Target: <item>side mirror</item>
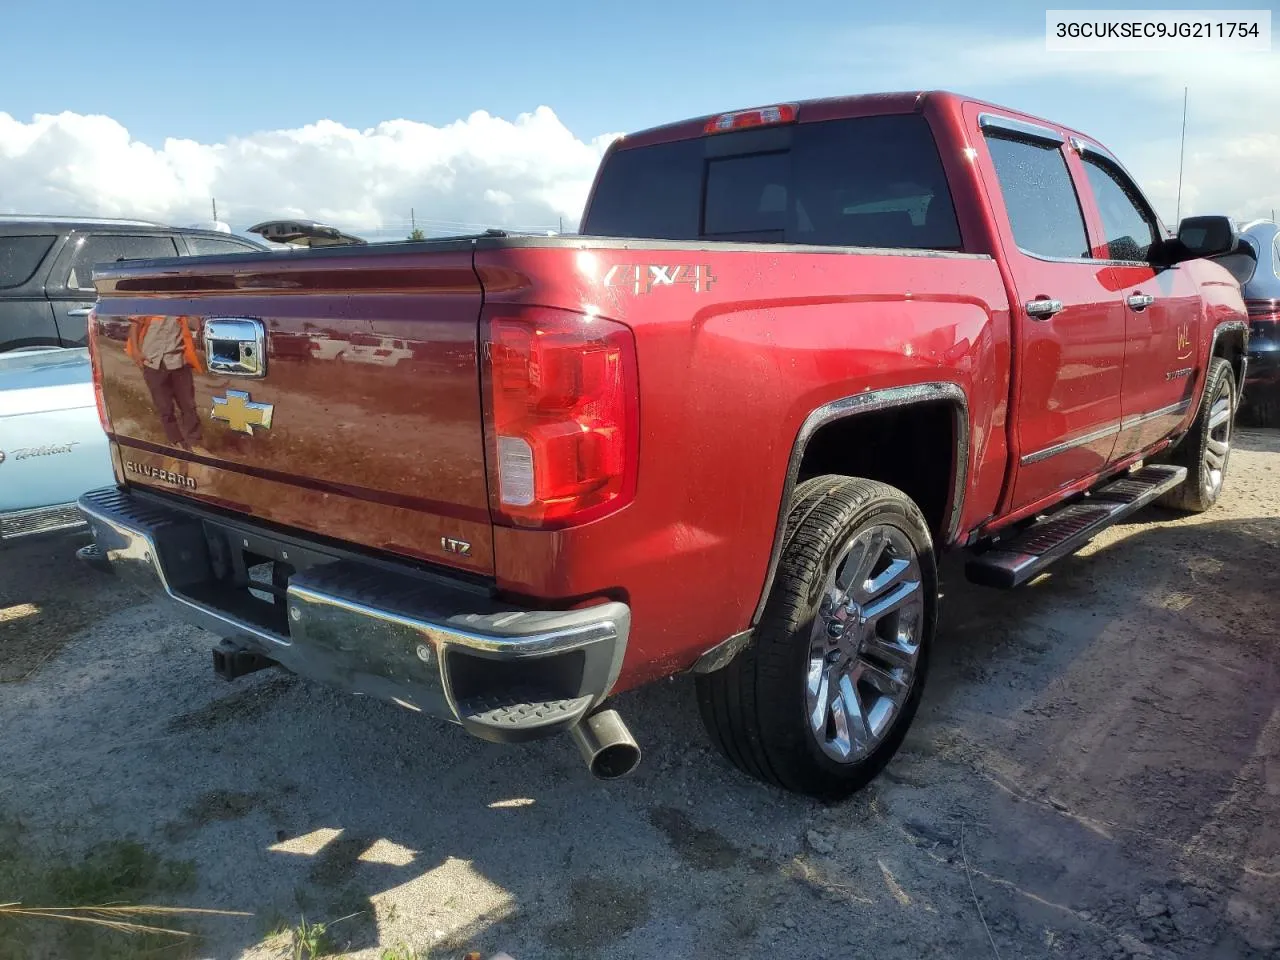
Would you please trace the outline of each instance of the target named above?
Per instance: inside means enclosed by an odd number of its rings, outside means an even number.
[[[1177,238],[1166,242],[1163,259],[1171,264],[1193,259],[1217,256],[1233,252],[1238,244],[1238,234],[1233,221],[1227,216],[1207,215],[1184,218],[1179,225]]]

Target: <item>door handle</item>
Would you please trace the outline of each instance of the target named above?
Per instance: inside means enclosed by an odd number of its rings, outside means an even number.
[[[88,317],[92,311],[92,307],[84,307],[70,310],[66,313],[68,317]]]
[[[1046,320],[1063,310],[1063,305],[1061,301],[1056,299],[1038,298],[1027,302],[1025,306],[1026,312],[1032,319],[1041,321]]]
[[[1128,297],[1126,301],[1129,307],[1136,312],[1140,312],[1155,302],[1155,298],[1150,295],[1136,293]]]

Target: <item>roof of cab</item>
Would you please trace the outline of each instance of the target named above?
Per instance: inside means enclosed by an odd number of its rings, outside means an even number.
[[[1059,128],[1069,135],[1093,139],[1061,124],[1039,118],[1013,109],[944,90],[874,93],[794,101],[782,100],[777,103],[796,106],[796,123],[855,117],[912,113],[923,110],[926,101],[948,101],[957,106],[963,103],[972,103],[1008,114],[1014,118]],[[703,136],[707,121],[738,110],[727,110],[657,126],[626,135],[615,142],[623,149]]]

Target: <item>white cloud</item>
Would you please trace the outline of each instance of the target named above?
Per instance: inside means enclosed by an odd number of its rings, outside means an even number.
[[[355,130],[326,119],[297,129],[260,132],[214,144],[168,138],[159,149],[131,138],[127,129],[111,117],[74,114],[38,115],[26,123],[0,111],[0,211],[11,212],[138,217],[178,224],[209,219],[210,197],[217,197],[220,218],[241,229],[259,220],[280,217],[307,217],[332,223],[362,234],[400,237],[408,233],[410,208],[429,235],[488,226],[556,228],[563,216],[566,229],[575,226],[600,157],[612,135],[584,141],[573,135],[547,106],[509,121],[481,112],[442,127],[401,119],[384,122],[369,130]]]

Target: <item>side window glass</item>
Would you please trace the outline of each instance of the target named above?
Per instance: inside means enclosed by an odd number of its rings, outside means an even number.
[[[24,236],[0,237],[0,290],[18,287],[30,280],[57,237],[42,235]]]
[[[1136,262],[1147,262],[1151,248],[1158,236],[1156,223],[1135,185],[1118,170],[1094,157],[1085,155],[1082,160],[1100,213],[1109,250],[1109,259]]]
[[[91,293],[94,289],[92,274],[94,264],[111,263],[120,260],[160,258],[177,256],[176,245],[171,237],[161,235],[149,236],[132,236],[103,234],[87,236],[79,245],[74,255],[67,279],[67,287]]]
[[[1023,251],[1036,256],[1055,258],[1086,258],[1091,256],[1082,212],[1065,160],[1058,145],[1006,136],[995,131],[987,131],[987,140],[1016,243]]]
[[[254,246],[236,241],[189,235],[185,237],[187,246],[192,256],[197,256],[223,254],[234,254],[250,252],[259,252]]]

